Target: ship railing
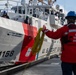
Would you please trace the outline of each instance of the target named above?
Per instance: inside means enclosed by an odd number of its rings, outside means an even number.
[[[23,14],[23,8],[21,8],[22,10],[21,10],[21,14],[19,14],[19,10],[18,10],[18,7],[21,2],[18,1],[11,1],[17,3],[17,12],[16,13],[12,13],[13,15],[16,15],[14,17],[10,15],[11,13],[8,12],[8,15],[9,15],[10,19],[16,20],[16,21],[24,22],[24,20],[26,18],[26,13],[25,14]],[[51,15],[50,26],[52,23],[53,25],[58,25],[58,24],[61,24],[61,20],[59,18],[57,20],[55,15]],[[47,21],[48,20],[48,17],[47,17],[48,15],[46,15],[44,14],[43,17],[41,17],[40,16],[38,17],[36,16],[37,18]],[[27,14],[27,15],[29,15],[29,17],[32,16],[31,14]],[[11,8],[7,6],[7,8]],[[6,2],[9,3],[9,2]],[[29,12],[30,13],[30,11]],[[10,1],[10,0],[9,0]],[[8,4],[7,5],[8,5]],[[25,10],[25,9],[24,9]],[[31,9],[30,10],[31,10]],[[33,10],[32,10],[33,11]],[[26,12],[26,11],[25,12]],[[39,14],[38,14],[39,15]]]

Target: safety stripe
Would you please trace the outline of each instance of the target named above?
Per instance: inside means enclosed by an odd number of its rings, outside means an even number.
[[[76,32],[76,29],[70,29],[69,32]]]
[[[37,28],[29,25],[27,24],[22,23],[23,27],[24,33],[26,36],[30,36],[34,38],[35,36],[36,38],[37,32]]]
[[[24,37],[22,47],[20,54],[19,62],[23,62],[34,61],[36,56],[37,55],[33,55],[31,52],[31,49],[34,43],[34,38],[36,37],[37,33],[37,28],[24,23],[22,23],[24,33]],[[30,56],[31,53],[32,56]],[[30,53],[29,51],[30,48]]]

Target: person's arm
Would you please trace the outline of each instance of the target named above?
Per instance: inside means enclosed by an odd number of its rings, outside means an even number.
[[[66,29],[66,27],[62,27],[58,29],[54,32],[55,31],[51,31],[45,28],[47,27],[43,26],[43,31],[48,37],[53,39],[57,39],[62,37]]]

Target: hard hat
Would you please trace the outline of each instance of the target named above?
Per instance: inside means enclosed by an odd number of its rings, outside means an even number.
[[[65,18],[67,19],[71,17],[75,19],[76,19],[76,13],[73,11],[69,11],[71,12],[68,12],[67,16]]]

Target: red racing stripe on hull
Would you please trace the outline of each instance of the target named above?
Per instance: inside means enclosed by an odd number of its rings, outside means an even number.
[[[22,48],[20,54],[19,62],[28,62],[36,60],[35,59],[35,56],[37,55],[33,55],[31,52],[31,49],[34,43],[34,38],[36,37],[37,33],[37,28],[23,23],[22,26],[23,24],[24,34],[24,38]],[[31,58],[30,55],[30,54],[32,54]]]

